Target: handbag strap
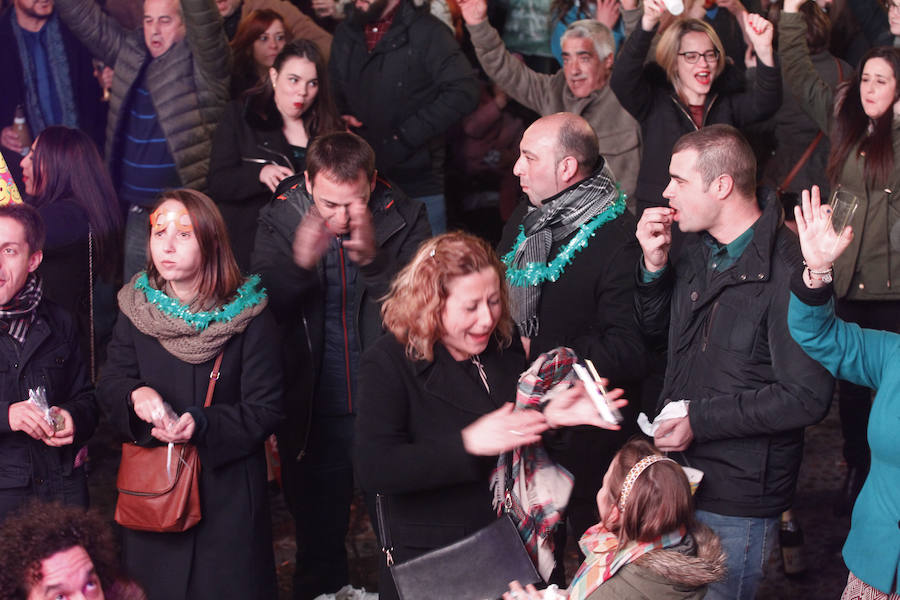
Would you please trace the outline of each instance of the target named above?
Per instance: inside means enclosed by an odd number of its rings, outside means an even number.
[[[382,543],[382,552],[385,554],[387,566],[390,567],[395,563],[392,555],[393,549],[388,521],[386,516],[387,506],[387,499],[385,495],[377,492],[375,501],[376,507],[376,515],[378,528]]]
[[[218,355],[216,359],[212,370],[209,377],[210,379],[204,404],[204,408],[209,407],[212,399],[216,383],[218,381],[220,374],[220,369],[224,352],[224,348]]]
[[[824,132],[820,130],[790,171],[777,188],[777,194],[782,194],[791,183],[799,172],[809,159],[824,136]],[[835,62],[838,74],[838,83],[843,82],[843,70],[838,59],[834,57]]]

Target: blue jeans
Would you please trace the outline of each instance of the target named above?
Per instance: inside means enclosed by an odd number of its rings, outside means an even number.
[[[726,561],[728,573],[726,579],[710,585],[706,596],[706,600],[754,600],[768,558],[776,542],[776,536],[778,529],[778,518],[735,517],[697,510],[696,518],[711,528],[719,537],[727,557]]]
[[[149,227],[149,210],[132,204],[128,212],[125,226],[124,243],[123,280],[126,285],[137,272],[145,269],[147,265],[148,255]]]
[[[445,198],[443,194],[434,194],[436,195],[423,196],[414,198],[425,205],[432,232],[432,235],[437,235],[445,232],[447,227]]]

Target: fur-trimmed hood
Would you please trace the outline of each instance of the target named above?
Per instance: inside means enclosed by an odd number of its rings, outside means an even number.
[[[698,522],[683,542],[673,547],[651,551],[636,560],[635,565],[648,570],[671,582],[693,588],[704,586],[724,578],[726,573],[726,557],[718,537],[710,528]]]

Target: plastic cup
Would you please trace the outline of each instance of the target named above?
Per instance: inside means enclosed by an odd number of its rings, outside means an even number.
[[[684,5],[682,0],[664,0],[667,10],[673,15],[677,16],[681,14],[684,10]]]
[[[845,235],[846,229],[850,224],[855,213],[859,206],[859,199],[853,194],[845,190],[838,189],[833,192],[830,204],[832,210],[831,217],[831,225],[837,236],[832,252],[833,253],[837,246],[841,238]]]

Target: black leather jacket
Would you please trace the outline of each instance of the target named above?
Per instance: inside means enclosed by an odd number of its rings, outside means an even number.
[[[635,308],[637,318],[646,336],[658,345],[667,342],[668,365],[658,410],[670,401],[689,400],[689,417],[694,439],[690,447],[675,458],[706,473],[697,495],[697,508],[721,514],[746,517],[773,517],[791,505],[803,451],[803,428],[822,420],[829,409],[834,383],[827,371],[803,352],[790,336],[787,325],[790,278],[803,263],[796,236],[782,224],[781,206],[773,197],[761,200],[764,212],[755,225],[753,239],[733,266],[718,274],[708,269],[709,246],[697,235],[689,235],[678,256],[672,257],[662,277],[646,284],[638,274]]]

